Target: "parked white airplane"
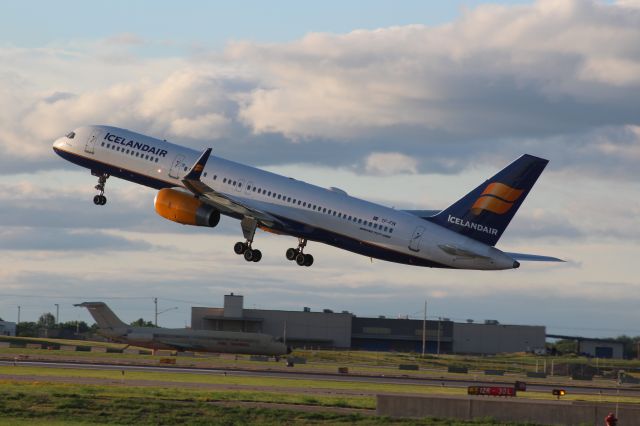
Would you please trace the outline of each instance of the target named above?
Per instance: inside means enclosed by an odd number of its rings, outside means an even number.
[[[256,228],[298,238],[298,247],[286,250],[286,258],[302,266],[309,266],[314,262],[311,254],[303,253],[308,241],[317,241],[370,257],[405,264],[431,267],[484,270],[518,269],[520,260],[561,261],[552,257],[502,252],[494,246],[549,161],[529,155],[524,155],[443,211],[404,211],[386,207],[350,196],[343,190],[336,188],[327,189],[213,156],[210,147],[201,153],[188,148],[115,127],[98,125],[78,128],[53,143],[53,150],[66,160],[87,168],[98,178],[96,205],[105,205],[105,183],[111,175],[160,190],[154,201],[156,212],[169,220],[188,225],[215,227],[223,214],[240,220],[245,241],[236,243],[233,250],[250,262],[259,262],[263,254],[252,246]]]

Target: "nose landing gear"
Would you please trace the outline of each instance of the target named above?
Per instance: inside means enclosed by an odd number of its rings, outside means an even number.
[[[95,187],[96,190],[100,191],[100,193],[94,196],[93,200],[94,204],[99,205],[105,205],[108,199],[104,195],[105,185],[109,175],[105,173],[97,174],[99,173],[92,172],[93,176],[98,176],[98,183]]]
[[[307,240],[303,238],[298,238],[299,242],[297,249],[291,248],[287,249],[285,254],[287,259],[291,261],[295,260],[296,264],[300,266],[305,266],[309,267],[313,264],[314,260],[313,256],[309,254],[304,254],[303,251],[307,243]]]

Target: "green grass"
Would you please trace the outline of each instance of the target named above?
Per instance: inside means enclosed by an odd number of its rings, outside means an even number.
[[[123,377],[120,371],[106,370],[91,370],[21,366],[0,366],[0,374],[9,374],[21,376],[37,376],[39,381],[46,382],[48,377],[71,377],[103,379],[114,385],[129,386],[135,381],[142,380],[149,382],[165,382],[179,384],[206,384],[224,386],[242,386],[254,388],[259,388],[259,394],[269,393],[275,389],[280,394],[294,394],[303,390],[320,392],[335,391],[379,393],[405,393],[430,395],[466,395],[466,388],[457,388],[411,384],[395,384],[368,382],[346,381],[340,381],[318,378],[312,380],[306,379],[262,377],[227,374],[223,375],[188,373],[167,373],[143,371],[127,371]],[[640,404],[640,397],[617,396],[612,389],[611,394],[595,395],[568,394],[562,399],[569,400],[607,402],[621,402],[633,404]],[[549,393],[527,391],[519,393],[520,397],[535,399],[551,399],[555,398]],[[371,405],[365,397],[359,405],[352,401],[349,406],[359,408],[371,408]],[[333,402],[327,405],[337,405]]]
[[[147,389],[138,389],[134,387],[121,387],[116,389],[112,387],[77,385],[40,385],[16,383],[4,383],[0,391],[0,425],[15,425],[39,423],[59,425],[110,424],[212,424],[237,425],[251,424],[264,425],[301,425],[306,424],[363,425],[485,425],[505,424],[488,420],[470,421],[459,421],[440,419],[399,420],[356,414],[305,412],[283,409],[216,405],[211,402],[220,400],[216,393],[157,388],[151,392]]]

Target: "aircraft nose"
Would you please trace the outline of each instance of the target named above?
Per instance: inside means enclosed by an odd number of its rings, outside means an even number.
[[[53,144],[53,148],[54,150],[62,148],[66,143],[67,145],[68,140],[66,137],[63,137],[56,139]]]

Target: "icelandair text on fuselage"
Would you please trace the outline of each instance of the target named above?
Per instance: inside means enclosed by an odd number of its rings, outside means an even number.
[[[168,152],[165,150],[157,149],[154,147],[147,144],[140,143],[133,140],[128,141],[124,138],[110,133],[107,133],[104,138],[106,140],[110,142],[137,149],[143,152],[156,155],[161,157],[165,157]]]
[[[453,216],[448,214],[448,222],[454,224],[483,232],[492,235],[498,235],[498,229],[492,228],[479,224],[466,220],[461,219]]]

